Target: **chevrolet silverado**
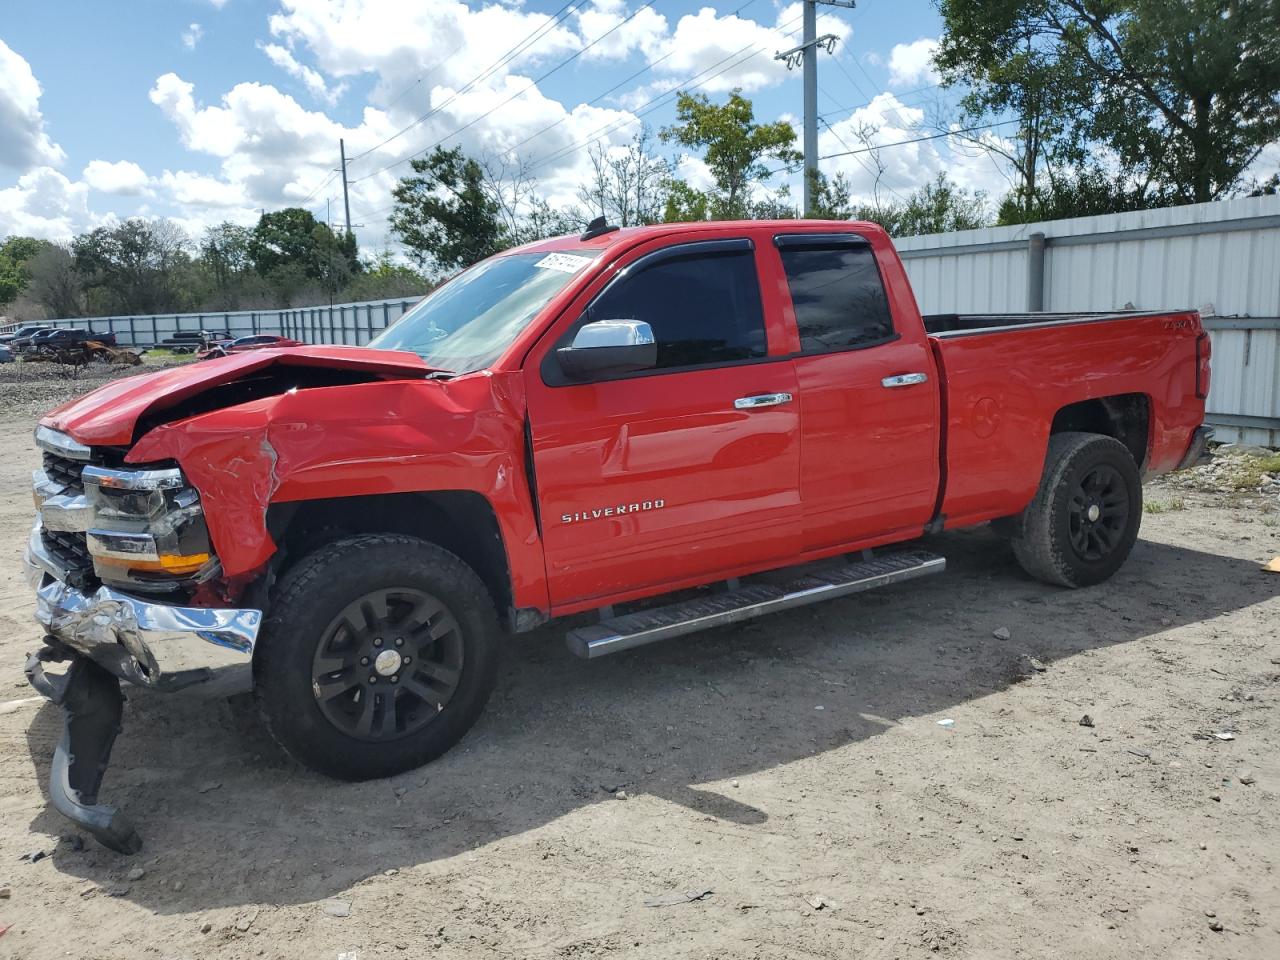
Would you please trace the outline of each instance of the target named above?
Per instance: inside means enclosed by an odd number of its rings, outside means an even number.
[[[1187,466],[1205,455],[1210,344],[1196,312],[921,316],[889,236],[870,223],[786,221],[677,224],[619,230],[596,221],[586,232],[513,249],[472,266],[435,290],[366,347],[312,346],[259,350],[113,382],[44,416],[35,433],[44,460],[34,479],[38,515],[25,557],[46,642],[27,662],[31,684],[64,709],[65,730],[49,778],[54,806],[116,850],[138,849],[138,835],[123,813],[97,798],[122,711],[120,681],[151,689],[221,695],[253,692],[270,733],[300,763],[338,778],[386,777],[437,758],[471,728],[490,694],[504,638],[572,614],[567,643],[587,658],[943,570],[944,558],[917,547],[876,549],[993,520],[1030,576],[1067,588],[1087,587],[1111,576],[1131,552],[1142,516],[1142,478]]]

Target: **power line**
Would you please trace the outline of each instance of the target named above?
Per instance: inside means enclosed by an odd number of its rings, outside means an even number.
[[[1012,123],[1022,122],[1017,118],[1012,118],[1006,120],[947,131],[931,135],[884,144],[880,144],[821,156],[820,161],[845,156],[857,155],[873,151],[923,142],[954,136],[964,133],[994,128]]]
[[[570,0],[559,11],[496,61],[453,93],[440,105],[431,109],[374,146],[350,158],[349,162],[353,162],[379,150],[405,133],[429,119],[523,52],[561,23],[573,12],[572,7],[581,0]],[[425,74],[414,84],[423,82]],[[435,69],[447,62],[446,58]],[[396,100],[401,99],[403,93]]]
[[[698,89],[723,74],[743,64],[768,49],[768,45],[762,45],[736,60],[745,51],[753,46],[749,43],[694,74],[673,84],[670,89],[654,96],[637,107],[631,116],[599,127],[584,139],[554,152],[530,165],[527,170],[532,171],[560,159],[605,136],[669,104],[657,102],[683,91]],[[802,17],[798,15],[776,28],[785,35],[794,32],[793,27]],[[394,202],[364,215],[369,220],[394,208]],[[738,12],[746,7],[748,3],[733,12]]]
[[[673,56],[676,51],[672,50],[666,54],[650,62],[610,88],[582,105],[592,106],[645,73],[649,72],[661,63]],[[507,152],[514,152],[524,145],[563,123],[571,114],[567,112],[555,121],[510,147]],[[747,1],[731,12],[728,16],[736,16],[748,7],[753,5],[757,0],[745,0]]]
[[[859,155],[854,158],[864,170],[878,182],[884,173],[874,169]],[[836,138],[839,143],[847,149],[851,149],[847,143],[827,120],[819,118],[831,134]],[[885,187],[897,198],[905,202],[905,198],[886,182]]]
[[[328,176],[315,187],[298,205],[305,207],[313,197],[314,197],[337,175],[337,171],[331,171]]]
[[[433,143],[414,152],[352,182],[360,182],[380,174],[425,153],[467,129],[536,87],[543,81],[577,59],[613,33],[628,23],[646,9],[652,6],[653,0],[649,0],[627,17],[561,62],[535,79],[527,86],[478,116]]]
[[[820,120],[840,113],[850,112],[870,106],[874,103],[876,98],[867,101],[847,106],[838,106],[825,113],[817,114]],[[918,93],[939,88],[940,83],[931,83],[900,94],[890,94],[901,102],[901,97],[908,97]],[[834,98],[827,94],[829,99],[835,102]],[[903,104],[903,106],[912,106],[912,104]]]
[[[667,90],[657,94],[635,108],[630,117],[606,124],[589,134],[585,139],[560,149],[530,165],[529,171],[546,165],[574,152],[669,104],[657,102],[680,92],[699,88],[723,74],[745,63],[766,50],[767,46],[758,46],[752,52],[720,69],[715,69],[736,57],[753,46],[749,43],[683,81],[676,82]],[[779,31],[793,32],[788,29],[802,18],[798,16],[778,27]]]
[[[526,169],[530,172],[562,158],[659,109],[670,104],[657,102],[684,90],[697,89],[719,76],[757,56],[767,48],[763,46],[719,70],[715,68],[740,55],[752,45],[747,44],[701,71],[675,84],[668,90],[654,96],[637,107],[635,112],[625,118],[602,125],[582,140],[561,148],[529,165]],[[371,213],[368,217],[374,217],[393,208],[394,202]],[[784,29],[794,23],[798,17],[779,28]]]

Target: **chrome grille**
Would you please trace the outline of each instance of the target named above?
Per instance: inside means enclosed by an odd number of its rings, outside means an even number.
[[[43,468],[47,476],[55,482],[64,486],[70,492],[77,494],[84,494],[84,488],[81,474],[85,465],[83,461],[74,460],[45,450],[43,454]]]
[[[92,559],[87,548],[86,534],[82,533],[61,532],[41,529],[41,541],[47,553],[70,572],[87,573],[92,570]]]

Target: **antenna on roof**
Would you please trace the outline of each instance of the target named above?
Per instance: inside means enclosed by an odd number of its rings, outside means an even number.
[[[585,241],[616,231],[621,228],[616,225],[609,225],[604,216],[599,216],[590,221],[586,229],[580,236],[580,240]]]

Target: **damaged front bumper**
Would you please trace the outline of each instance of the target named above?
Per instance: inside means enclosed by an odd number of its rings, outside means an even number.
[[[252,689],[252,657],[263,615],[256,609],[221,609],[175,606],[127,594],[102,585],[88,593],[71,585],[56,558],[45,548],[39,522],[32,531],[25,556],[27,578],[37,595],[36,618],[60,645],[97,663],[116,677],[140,686],[165,691],[179,690],[224,697]]]
[[[180,607],[125,594],[104,585],[84,591],[67,581],[75,579],[44,546],[41,522],[36,522],[24,557],[27,579],[36,592],[36,618],[47,631],[45,645],[27,660],[26,675],[33,688],[63,710],[64,732],[54,752],[48,781],[53,807],[112,850],[127,854],[137,853],[143,842],[122,811],[98,801],[98,793],[121,722],[123,698],[119,680],[161,691],[180,690],[210,695],[232,695],[252,688],[252,656],[262,617],[259,610]],[[71,665],[64,675],[46,674],[45,663],[69,661]]]

